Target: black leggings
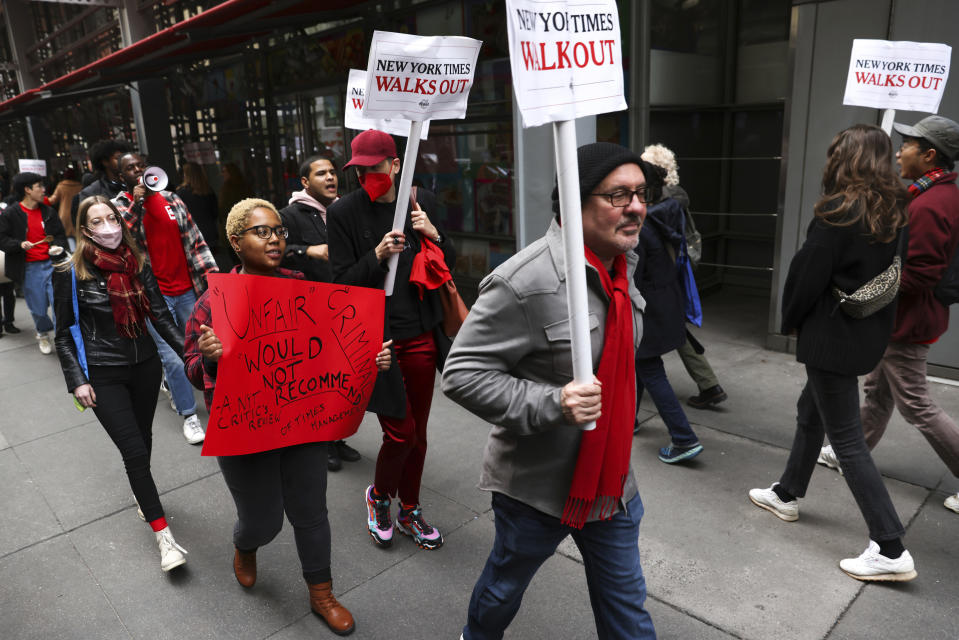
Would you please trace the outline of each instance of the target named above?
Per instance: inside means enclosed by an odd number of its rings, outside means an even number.
[[[96,398],[95,415],[121,453],[131,489],[148,523],[165,516],[150,469],[150,461],[152,446],[152,426],[161,376],[161,365],[159,357],[154,356],[138,364],[123,366],[89,366],[89,376]]]
[[[7,282],[5,283],[0,283],[0,302],[2,302],[2,315],[0,315],[0,321],[5,324],[12,324],[14,320],[14,311],[16,302],[15,295],[14,282]]]
[[[235,503],[238,519],[234,528],[234,546],[243,551],[253,551],[271,541],[281,531],[284,511],[294,529],[294,536],[304,578],[310,585],[330,581],[331,536],[326,503],[327,473],[327,442],[317,442],[291,446],[253,454],[218,457],[218,462]]]

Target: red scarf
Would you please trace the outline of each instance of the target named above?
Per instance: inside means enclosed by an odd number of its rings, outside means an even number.
[[[594,430],[583,432],[573,479],[562,517],[562,524],[581,529],[593,510],[594,501],[599,500],[598,518],[605,519],[612,517],[622,493],[629,467],[636,408],[633,319],[633,310],[628,292],[629,282],[625,257],[619,254],[613,262],[614,275],[612,279],[599,258],[587,247],[585,253],[588,262],[596,268],[606,293],[610,298],[605,327],[605,340],[597,375],[602,384],[602,398],[603,410]]]
[[[90,242],[84,250],[84,257],[98,269],[106,274],[107,290],[115,324],[119,334],[128,338],[135,338],[145,331],[143,321],[145,316],[155,319],[144,287],[137,276],[138,268],[137,259],[127,245],[121,243],[114,251],[105,250]]]
[[[437,289],[452,278],[449,268],[446,264],[444,255],[441,249],[423,235],[420,239],[422,245],[421,249],[413,259],[409,281],[418,287],[420,299],[422,300],[426,291]]]
[[[951,174],[942,167],[935,167],[928,171],[922,176],[909,185],[908,192],[913,199],[933,185],[942,182],[951,182]]]

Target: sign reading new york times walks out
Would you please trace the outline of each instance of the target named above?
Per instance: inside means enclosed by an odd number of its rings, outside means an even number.
[[[367,74],[364,70],[350,69],[348,81],[347,94],[344,115],[344,120],[346,128],[362,131],[370,129],[376,129],[394,135],[408,137],[410,132],[410,120],[401,118],[390,118],[372,119],[363,117],[363,111],[365,100],[365,91],[367,80]],[[420,138],[426,140],[428,135],[428,122],[424,122]]]
[[[531,127],[551,122],[572,120],[583,116],[625,110],[624,88],[619,17],[615,0],[506,0],[508,33],[513,81],[524,127]]]
[[[477,58],[482,41],[460,36],[441,36],[427,37],[389,32],[375,31],[371,43],[362,116],[370,119],[401,118],[420,122],[432,119],[465,119],[469,91],[473,83]]]
[[[883,109],[906,110],[937,113],[949,74],[951,47],[945,44],[863,39],[854,39],[843,104]]]

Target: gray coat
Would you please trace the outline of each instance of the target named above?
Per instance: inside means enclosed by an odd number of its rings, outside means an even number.
[[[479,296],[454,342],[443,373],[442,389],[450,398],[494,425],[488,439],[479,489],[503,493],[549,515],[561,517],[574,473],[582,431],[565,420],[560,407],[560,389],[573,379],[562,232],[555,220],[544,236],[508,260],[480,283]],[[603,346],[606,315],[609,302],[595,268],[587,264],[587,286],[593,362],[596,371]],[[638,260],[633,252],[626,252],[634,321],[634,352],[642,337],[642,312],[646,304],[631,279]],[[638,492],[630,468],[620,507]]]

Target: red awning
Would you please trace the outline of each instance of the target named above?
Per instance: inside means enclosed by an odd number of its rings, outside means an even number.
[[[175,63],[211,57],[255,38],[315,20],[330,19],[350,6],[356,16],[356,0],[325,0],[321,2],[294,0],[227,0],[217,6],[156,33],[36,88],[27,91],[0,103],[0,118],[10,118],[13,113],[46,97],[157,75]]]

